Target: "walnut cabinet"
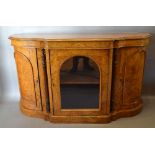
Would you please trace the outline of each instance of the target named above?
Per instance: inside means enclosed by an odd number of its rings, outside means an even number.
[[[12,35],[10,38],[14,48],[14,52],[17,68],[20,91],[21,94],[20,105],[21,110],[24,114],[35,117],[39,117],[52,122],[81,123],[107,123],[122,117],[127,117],[135,115],[141,111],[142,107],[141,93],[143,76],[144,64],[146,52],[149,42],[150,34],[144,33],[124,33],[120,34],[89,34],[85,35],[79,34],[28,34]]]

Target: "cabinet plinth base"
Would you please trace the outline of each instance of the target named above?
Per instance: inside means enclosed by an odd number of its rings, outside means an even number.
[[[108,115],[92,116],[56,116],[46,113],[40,112],[42,111],[37,111],[26,109],[22,106],[20,106],[21,111],[26,115],[29,116],[39,118],[41,118],[48,121],[55,123],[108,123],[115,120],[120,119],[118,118],[129,117],[134,116],[141,112],[142,108],[142,102],[140,102],[137,106],[131,109],[125,109],[113,112]],[[22,105],[22,101],[20,101],[20,105]]]

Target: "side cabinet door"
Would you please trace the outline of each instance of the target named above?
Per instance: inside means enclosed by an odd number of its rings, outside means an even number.
[[[23,108],[31,110],[40,110],[42,109],[41,104],[40,94],[39,81],[38,72],[36,55],[36,51],[34,50],[29,50],[25,49],[24,51],[23,48],[20,52],[16,50],[15,51],[15,57],[17,68],[19,83],[20,91],[21,95],[21,99]]]
[[[133,47],[135,48],[129,48],[126,52],[126,57],[124,67],[124,74],[123,97],[123,104],[127,105],[130,104],[137,104],[140,100],[142,84],[143,76],[144,65],[145,53],[145,49],[143,47],[139,48]]]
[[[143,76],[144,64],[145,58],[145,54],[146,48],[144,47],[129,47],[125,48],[115,49],[114,55],[113,70],[113,75],[112,94],[112,110],[116,110],[132,108],[133,106],[137,106],[141,101],[141,92]]]

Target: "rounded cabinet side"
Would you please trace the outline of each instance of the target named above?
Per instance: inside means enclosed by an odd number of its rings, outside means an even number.
[[[112,109],[111,109],[114,114],[116,113],[120,113],[120,115],[127,116],[134,115],[142,110],[142,103],[141,94],[143,78],[144,71],[145,57],[147,49],[147,47],[146,40],[143,45],[143,41],[141,39],[141,44],[139,44],[139,40],[130,46],[119,47],[114,49],[113,71],[112,92],[111,96],[112,95],[111,99]],[[128,45],[128,39],[125,44]],[[149,43],[149,39],[148,38],[147,43]]]
[[[18,78],[20,91],[21,97],[20,104],[21,102],[21,109],[29,110],[30,112],[37,111],[42,111],[41,93],[40,90],[40,81],[38,67],[37,56],[37,52],[35,48],[31,48],[14,47],[14,55],[16,63]]]

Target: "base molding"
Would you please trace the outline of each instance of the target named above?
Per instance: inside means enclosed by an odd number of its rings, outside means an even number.
[[[21,105],[20,107],[21,111],[26,115],[30,116],[31,117],[41,118],[48,121],[55,123],[108,123],[115,120],[120,119],[118,118],[129,117],[134,116],[141,112],[142,108],[142,103],[137,105],[137,106],[131,109],[124,109],[110,113],[109,115],[91,116],[58,116],[52,115],[48,113],[41,111],[37,111],[26,109],[23,107],[21,103],[19,104]]]

